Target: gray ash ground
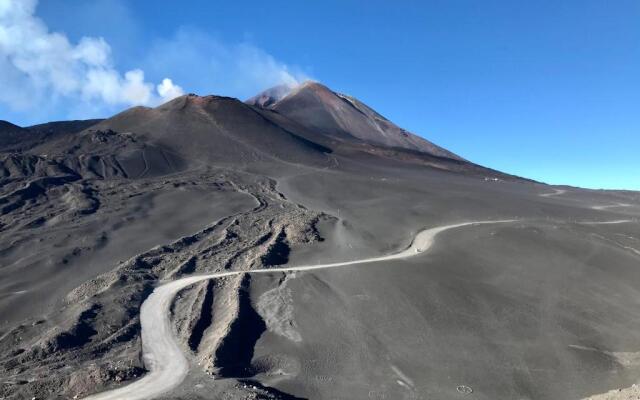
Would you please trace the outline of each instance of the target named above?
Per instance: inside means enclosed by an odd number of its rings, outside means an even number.
[[[640,379],[640,194],[632,192],[555,188],[474,165],[430,143],[416,139],[359,102],[314,84],[272,101],[264,94],[259,103],[245,104],[232,98],[185,96],[154,109],[137,107],[106,120],[57,123],[28,128],[0,124],[0,399],[76,398],[128,384],[146,372],[141,356],[139,310],[146,297],[164,281],[195,274],[314,264],[376,256],[404,249],[416,232],[428,227],[475,220],[519,219],[515,225],[474,227],[443,233],[428,253],[413,258],[327,271],[241,275],[198,283],[181,291],[171,306],[171,322],[192,367],[186,380],[163,399],[335,399],[519,398],[530,399],[631,398]]]

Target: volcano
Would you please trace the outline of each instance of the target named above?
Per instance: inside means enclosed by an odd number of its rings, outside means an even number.
[[[105,119],[51,122],[25,128],[0,120],[0,398],[181,399],[221,398],[290,399],[397,399],[436,398],[601,399],[634,394],[640,375],[640,269],[640,193],[627,191],[596,191],[567,186],[552,186],[481,166],[400,127],[354,97],[342,94],[315,81],[296,86],[280,85],[244,101],[222,96],[186,94],[154,108],[135,107]]]
[[[247,101],[248,104],[267,108],[283,115],[317,132],[347,140],[362,141],[368,143],[414,150],[431,155],[459,160],[463,159],[421,137],[400,128],[366,105],[353,97],[335,92],[320,83],[308,81],[293,89],[285,95],[283,86],[270,89]]]

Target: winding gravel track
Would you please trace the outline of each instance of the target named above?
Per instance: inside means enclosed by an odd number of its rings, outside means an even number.
[[[613,208],[621,208],[626,207],[630,207],[634,206],[632,204],[622,203],[614,203],[616,204],[604,205],[592,206],[591,208],[595,210],[605,210]]]
[[[629,219],[619,219],[621,220],[605,221],[588,221],[578,222],[579,224],[586,225],[605,225],[618,224],[631,223],[635,222],[635,220]]]
[[[555,191],[550,193],[544,193],[538,195],[541,197],[551,197],[561,195],[566,193],[567,191],[564,189],[557,189],[553,188],[551,189]]]
[[[407,258],[423,253],[430,249],[437,234],[447,230],[471,225],[490,224],[513,222],[518,220],[485,221],[469,222],[443,226],[424,230],[418,233],[409,247],[403,251],[385,256],[350,261],[308,266],[296,266],[246,271],[229,271],[197,276],[192,276],[172,281],[156,288],[152,294],[142,304],[140,312],[143,362],[149,372],[144,377],[126,386],[87,397],[86,400],[134,400],[151,399],[165,393],[179,385],[185,378],[189,370],[189,363],[174,336],[169,316],[171,303],[179,291],[200,281],[247,273],[253,274],[298,271],[306,271],[342,267],[360,264]]]

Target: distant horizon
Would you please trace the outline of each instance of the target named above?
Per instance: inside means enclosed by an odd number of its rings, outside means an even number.
[[[47,43],[41,48],[15,44],[9,35],[0,48],[0,118],[21,126],[61,120],[103,118],[135,105],[154,106],[184,93],[206,93],[246,99],[273,85],[315,79],[335,91],[351,94],[398,125],[479,165],[551,184],[610,190],[640,190],[640,116],[636,108],[640,102],[640,3],[633,0],[604,4],[597,0],[558,2],[544,0],[535,4],[517,4],[504,0],[490,0],[479,5],[469,0],[397,4],[374,2],[364,10],[357,2],[330,1],[320,5],[294,4],[277,0],[268,4],[256,3],[246,9],[239,4],[214,4],[201,0],[191,1],[189,7],[132,0],[52,0],[45,2],[8,0],[9,7],[0,16],[0,26],[20,31],[25,42]],[[341,30],[310,29],[307,20],[298,16],[311,14]],[[153,5],[154,17],[146,12]]]
[[[447,150],[459,155],[471,162],[486,167],[498,170],[505,173],[527,179],[531,179],[540,183],[555,186],[575,187],[577,188],[593,190],[604,190],[627,191],[640,191],[640,185],[637,189],[632,189],[609,187],[595,187],[579,186],[568,183],[550,183],[530,176],[526,176],[506,170],[500,170],[490,165],[484,165],[466,157],[455,150],[447,148]],[[182,96],[194,95],[202,97],[210,96],[231,97],[243,102],[251,98],[243,99],[216,93],[201,94],[195,93],[184,93]],[[58,120],[44,121],[28,125],[19,125],[12,121],[6,121],[22,127],[27,127],[36,126],[41,124],[71,121],[73,120]],[[111,115],[101,117],[97,116],[92,118],[80,119],[78,120],[90,120],[95,119],[102,120],[110,118],[117,114],[125,111],[132,107],[127,107]],[[310,79],[298,84],[299,85],[309,82],[316,82],[324,85],[324,83],[317,80]],[[412,133],[431,141],[431,139],[422,135],[418,132],[412,132]],[[372,107],[376,111],[384,116],[385,113]],[[350,93],[342,93],[356,98],[358,97]],[[271,88],[267,88],[255,94],[257,95]],[[440,145],[439,143],[435,143],[436,145]],[[174,99],[166,101],[168,102]],[[330,86],[329,88],[333,90]]]
[[[555,186],[562,186],[593,190],[635,191],[640,191],[640,184],[636,188],[604,187],[598,187],[582,186],[578,184],[568,183],[557,183],[547,182],[542,179],[527,175],[522,175],[516,172],[509,170],[503,170],[491,165],[483,164],[467,157],[454,149],[447,148],[446,146],[442,146],[448,150],[466,159],[471,162],[512,175],[527,179],[531,179],[540,183]],[[231,97],[243,102],[252,97],[251,96],[245,99],[227,95],[220,93],[209,93],[205,94],[191,93],[185,93],[180,96],[196,95],[201,97],[212,96]],[[358,98],[358,96],[351,93],[344,93],[338,90],[335,90],[321,81],[313,79],[308,79],[293,86],[298,86],[308,82],[316,82],[326,86],[330,89],[353,97]],[[58,119],[60,120],[43,121],[28,125],[21,125],[11,121],[7,121],[22,127],[26,127],[49,123],[70,121],[72,120]],[[130,108],[135,106],[126,107],[110,115],[104,116],[97,116],[89,118],[79,119],[80,120],[103,119],[107,119]],[[423,135],[419,132],[415,132],[408,129],[407,130],[427,140],[432,141],[432,139]],[[385,116],[384,111],[379,110],[372,106],[367,104],[382,115]],[[254,94],[257,95],[271,88],[269,87]],[[441,143],[433,142],[437,145],[441,146]],[[407,127],[400,126],[405,129]],[[155,106],[160,106],[162,103]],[[173,100],[166,100],[168,102]]]

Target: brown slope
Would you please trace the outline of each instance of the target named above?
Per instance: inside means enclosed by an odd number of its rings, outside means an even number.
[[[293,90],[279,100],[277,96],[282,96],[282,90],[271,89],[247,101],[250,104],[269,108],[291,119],[312,130],[342,139],[363,141],[368,143],[419,151],[430,155],[458,160],[463,160],[459,156],[399,127],[360,101],[352,97],[334,92],[322,84],[315,82],[306,82]]]
[[[178,154],[188,160],[240,164],[273,159],[290,162],[311,163],[324,163],[327,155],[331,150],[279,127],[251,107],[236,99],[216,96],[198,96],[190,94],[175,99],[156,108],[135,107],[102,122],[92,128],[99,129],[111,129],[118,132],[130,132],[149,143],[153,143]]]
[[[31,155],[42,155],[52,162],[56,162],[85,178],[144,178],[162,176],[205,164],[225,165],[242,168],[249,167],[259,169],[264,167],[255,162],[267,162],[268,167],[279,168],[282,162],[320,166],[327,166],[330,149],[283,128],[261,114],[258,110],[235,99],[225,97],[185,95],[155,108],[134,107],[96,124],[87,123],[90,127],[74,135],[64,134],[41,141],[28,149]],[[42,130],[33,130],[32,134],[39,134]],[[3,165],[0,159],[0,173]]]

